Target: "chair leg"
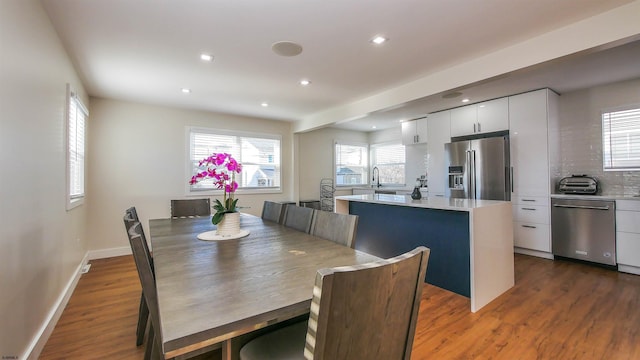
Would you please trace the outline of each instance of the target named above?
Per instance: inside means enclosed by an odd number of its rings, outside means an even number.
[[[144,359],[145,360],[150,360],[152,357],[152,353],[154,349],[155,339],[154,333],[153,324],[150,324],[149,331],[149,333],[145,350]]]
[[[147,325],[148,318],[149,312],[146,302],[144,298],[144,294],[142,292],[141,296],[139,308],[139,315],[137,328],[136,335],[136,346],[142,345],[144,341],[144,337]]]

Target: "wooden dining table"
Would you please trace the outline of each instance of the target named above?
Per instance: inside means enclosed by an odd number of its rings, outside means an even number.
[[[304,315],[309,312],[316,272],[321,268],[358,264],[379,260],[378,257],[247,214],[241,214],[241,228],[250,232],[248,236],[237,239],[214,241],[204,241],[197,239],[197,234],[215,229],[209,218],[163,219],[151,219],[149,223],[155,271],[164,357],[171,358],[221,343],[223,359],[236,359],[239,348],[237,337],[268,326]]]

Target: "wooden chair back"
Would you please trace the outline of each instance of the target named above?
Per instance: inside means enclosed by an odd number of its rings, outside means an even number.
[[[270,201],[264,201],[261,218],[265,220],[282,224],[284,219],[284,215],[285,205],[281,203],[278,203]]]
[[[203,199],[172,200],[171,201],[171,217],[174,218],[188,217],[211,216],[211,207],[209,198],[205,198]]]
[[[314,209],[310,208],[290,205],[286,208],[284,220],[284,226],[292,228],[303,232],[310,233],[312,223],[314,214]]]
[[[149,315],[151,320],[150,335],[147,341],[153,342],[151,346],[147,345],[147,353],[144,354],[146,359],[149,355],[153,358],[163,358],[160,354],[162,351],[159,316],[159,312],[153,265],[148,250],[147,244],[140,221],[133,221],[129,214],[125,214],[124,221],[132,251],[142,288],[143,295],[147,306],[149,310]]]
[[[316,210],[311,230],[311,234],[355,249],[355,239],[358,221],[358,215],[340,214],[328,211]]]
[[[417,318],[430,250],[424,247],[420,247],[397,257],[368,264],[318,270],[316,277],[304,354],[307,359],[410,359]]]

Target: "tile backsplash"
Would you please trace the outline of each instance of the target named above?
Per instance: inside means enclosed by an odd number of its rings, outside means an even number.
[[[559,154],[551,154],[551,173],[555,185],[560,178],[574,174],[586,174],[595,177],[599,181],[602,194],[619,196],[626,195],[635,195],[640,193],[640,171],[603,171],[602,131],[601,112],[617,107],[635,104],[640,105],[640,79],[636,79],[568,93],[561,95],[559,101],[559,118],[557,124],[550,126],[549,135],[551,147],[551,151],[559,151]]]

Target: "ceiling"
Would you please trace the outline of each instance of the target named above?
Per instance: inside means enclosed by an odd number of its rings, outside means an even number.
[[[299,121],[308,116],[350,103],[584,19],[628,3],[633,0],[482,0],[398,0],[392,1],[336,0],[330,1],[276,0],[135,0],[41,0],[53,24],[77,69],[88,93],[97,97],[287,121]],[[601,52],[576,55],[457,89],[475,102],[542,87],[564,92],[608,82],[640,77],[640,46],[637,42]],[[431,112],[461,105],[458,98],[446,101],[438,94],[365,115],[360,119],[335,125],[347,129],[371,131],[374,123],[380,129],[397,125],[398,120],[409,119]],[[304,50],[297,56],[280,56],[272,51],[272,43],[290,41],[300,44]],[[378,33],[390,39],[380,46],[369,41]],[[213,61],[205,62],[200,59],[201,52],[213,55]],[[310,86],[299,85],[301,79],[311,80]],[[181,93],[182,88],[191,89],[190,94]]]

